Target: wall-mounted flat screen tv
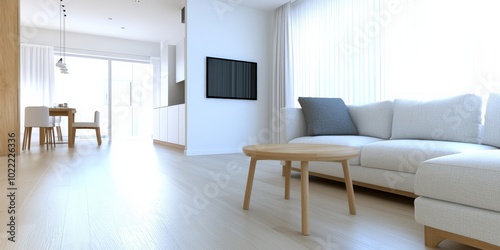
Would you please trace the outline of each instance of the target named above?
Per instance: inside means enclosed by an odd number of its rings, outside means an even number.
[[[249,100],[257,100],[257,62],[252,62],[220,58],[210,57],[206,57],[206,97],[209,98],[244,99]]]

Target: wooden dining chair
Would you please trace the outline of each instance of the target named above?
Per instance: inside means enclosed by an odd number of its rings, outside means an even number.
[[[61,125],[61,116],[50,116],[51,123],[52,123],[56,130],[55,133],[57,134],[57,138],[59,142],[62,142],[63,140]]]
[[[50,144],[51,147],[55,146],[55,139],[53,127],[53,124],[50,119],[49,114],[49,108],[44,106],[31,106],[25,108],[25,128],[23,140],[22,150],[26,150],[26,145],[28,150],[30,149],[32,130],[33,127],[37,127],[40,129],[40,133],[44,133],[45,135],[44,140],[48,149]]]
[[[94,122],[74,122],[73,124],[72,131],[73,141],[75,141],[76,130],[79,129],[94,129],[96,133],[96,137],[99,146],[102,143],[100,131],[100,113],[99,111],[95,111],[94,116]]]

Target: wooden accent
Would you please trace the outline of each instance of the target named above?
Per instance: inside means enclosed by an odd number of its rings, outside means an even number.
[[[327,144],[313,144],[296,143],[292,144],[268,144],[252,145],[243,147],[243,151],[247,156],[259,159],[260,160],[272,160],[295,161],[317,161],[338,162],[356,157],[359,153],[359,149],[352,147]]]
[[[46,144],[48,150],[50,144],[51,147],[55,147],[55,138],[54,131],[53,127],[39,127],[40,132],[39,133],[43,135],[43,140]],[[28,150],[30,149],[31,143],[32,127],[25,127],[24,134],[23,142],[22,146],[22,150],[26,150],[26,145]]]
[[[425,241],[425,245],[428,247],[436,248],[443,240],[448,239],[467,245],[481,249],[500,250],[500,246],[498,246],[482,241],[468,237],[449,232],[434,228],[433,227],[425,226],[424,229]]]
[[[59,143],[60,142],[62,142],[63,141],[62,130],[60,125],[57,125],[56,127],[56,131]]]
[[[285,193],[284,198],[288,200],[290,197],[290,192],[291,168],[291,161],[286,161],[285,164],[284,169],[284,173],[283,171],[285,178]]]
[[[417,198],[418,196],[413,193],[394,189],[389,188],[371,184],[363,182],[352,180],[353,186],[357,186],[376,190],[390,193],[408,197],[413,198]],[[339,182],[344,182],[346,181],[342,178],[325,174],[312,171],[311,172],[310,170],[309,175],[326,179]],[[300,172],[300,168],[291,167],[291,170],[296,172]],[[283,171],[283,176],[285,175]],[[284,170],[284,165],[283,168]]]
[[[88,126],[90,127],[73,127],[72,129],[73,143],[76,135],[76,130],[79,129],[91,129],[95,130],[97,142],[99,146],[100,145],[102,144],[102,140],[100,131],[100,127],[93,127]]]
[[[355,215],[356,213],[354,193],[350,177],[348,160],[355,157],[359,154],[359,149],[351,147],[325,144],[262,144],[258,145],[252,145],[243,147],[243,151],[246,155],[251,157],[246,189],[245,193],[243,209],[248,211],[255,170],[257,160],[280,160],[285,161],[284,173],[285,177],[285,199],[289,198],[291,173],[290,175],[291,161],[301,161],[301,206],[302,234],[306,236],[310,234],[308,215],[309,213],[309,178],[308,161],[315,161],[341,162],[343,167],[347,192],[350,214]]]
[[[185,150],[185,146],[183,145],[176,144],[163,141],[159,140],[153,140],[153,143],[156,144],[157,144],[170,147],[178,149]]]
[[[301,161],[301,208],[302,230],[302,234],[306,236],[310,235],[309,222],[308,218],[309,212],[309,184],[308,165],[308,161]]]
[[[32,127],[25,127],[24,134],[23,142],[22,146],[22,150],[25,150],[27,146],[27,149],[30,149],[31,143],[31,141]]]
[[[19,104],[20,48],[19,33],[19,0],[9,0],[7,1],[0,1],[0,8],[1,12],[0,19],[0,44],[0,124],[0,156],[4,156],[8,155],[10,134],[15,133],[15,141],[16,149],[18,149],[20,144],[20,127]]]
[[[341,162],[343,169],[345,183],[348,197],[349,206],[350,214],[355,215],[356,213],[355,202],[353,186],[352,181],[350,174],[349,168],[349,164],[347,160],[346,160],[341,161]]]
[[[74,147],[74,138],[73,134],[74,132],[73,128],[74,118],[76,112],[76,108],[64,108],[59,107],[55,108],[49,108],[49,115],[52,116],[67,116],[68,118],[68,147]],[[40,134],[40,144],[41,146],[44,142],[44,136],[42,132]]]
[[[247,180],[247,182],[245,192],[243,207],[244,210],[248,210],[249,208],[249,204],[251,195],[251,191],[253,186],[253,182],[256,164],[257,159],[253,158],[251,158],[248,175]]]

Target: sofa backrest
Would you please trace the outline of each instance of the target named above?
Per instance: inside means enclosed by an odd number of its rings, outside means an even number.
[[[483,138],[482,110],[482,100],[480,96],[469,94],[424,102],[404,99],[398,99],[394,101],[384,101],[361,105],[347,105],[352,120],[357,128],[359,135],[368,136],[384,139],[412,139],[435,140],[475,143],[480,143]],[[305,117],[301,108],[282,108],[280,124],[280,143],[286,143],[298,137],[307,136],[307,127]],[[492,118],[486,120],[490,120],[490,126],[489,133],[485,127],[485,137],[484,144],[500,147],[500,133],[497,126],[500,122],[496,122],[496,118],[500,119],[500,108],[495,108],[500,105],[500,95],[491,99],[492,104],[488,105]]]
[[[280,132],[279,130],[280,138],[280,143],[288,143],[290,140],[307,135],[307,129],[305,117],[301,108],[282,108],[280,111]]]
[[[388,139],[391,137],[393,117],[393,101],[382,101],[363,105],[348,105],[349,112],[352,119],[358,130],[359,135],[375,137],[383,139]]]
[[[391,135],[391,131],[393,110],[393,105],[392,101],[384,101],[363,105],[347,105],[352,120],[358,130],[359,135],[375,137],[383,139],[389,139]],[[307,126],[304,114],[301,108],[281,108],[280,133],[280,143],[286,143],[293,139],[304,136],[307,136]]]
[[[482,115],[482,101],[481,97],[471,94],[466,94],[443,99],[427,101],[421,101],[397,99],[394,102],[394,112],[391,139],[416,139],[431,140],[450,141],[472,143],[481,143]]]
[[[500,94],[491,93],[488,98],[485,115],[484,128],[484,135],[482,143],[500,148]]]

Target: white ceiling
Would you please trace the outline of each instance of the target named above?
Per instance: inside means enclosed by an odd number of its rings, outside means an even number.
[[[184,37],[184,26],[181,22],[181,10],[185,5],[185,0],[63,0],[67,14],[66,21],[66,31],[135,40],[159,43],[165,41],[176,43]],[[20,0],[21,14],[21,25],[56,30],[60,30],[59,0]],[[256,9],[270,11],[284,4],[290,0],[209,0],[224,4],[232,3],[231,7],[235,8],[239,5]]]

